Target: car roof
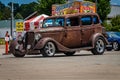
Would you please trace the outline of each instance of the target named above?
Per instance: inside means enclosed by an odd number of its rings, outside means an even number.
[[[94,15],[98,16],[98,14],[96,13],[78,13],[74,14],[70,14],[64,15],[54,16],[50,16],[45,19],[53,18],[62,17],[60,18],[64,17],[68,18],[66,17],[70,17],[74,16],[72,17],[77,16],[82,16],[86,15],[84,16],[89,15]]]

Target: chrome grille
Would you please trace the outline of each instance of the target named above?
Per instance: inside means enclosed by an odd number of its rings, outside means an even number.
[[[26,35],[25,44],[27,49],[27,45],[31,45],[31,49],[34,45],[34,32],[27,32]]]

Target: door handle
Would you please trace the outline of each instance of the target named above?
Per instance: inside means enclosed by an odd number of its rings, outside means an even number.
[[[82,29],[81,32],[82,36],[84,33],[85,29]]]
[[[80,31],[84,32],[86,30],[83,29]]]

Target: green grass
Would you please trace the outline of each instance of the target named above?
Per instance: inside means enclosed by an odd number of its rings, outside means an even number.
[[[5,43],[5,42],[4,38],[0,38],[0,45],[4,45]]]

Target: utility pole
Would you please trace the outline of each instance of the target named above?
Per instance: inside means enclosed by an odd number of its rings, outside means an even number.
[[[13,12],[14,14],[13,6],[13,2],[11,2],[11,37],[12,35],[14,24],[14,17]]]

